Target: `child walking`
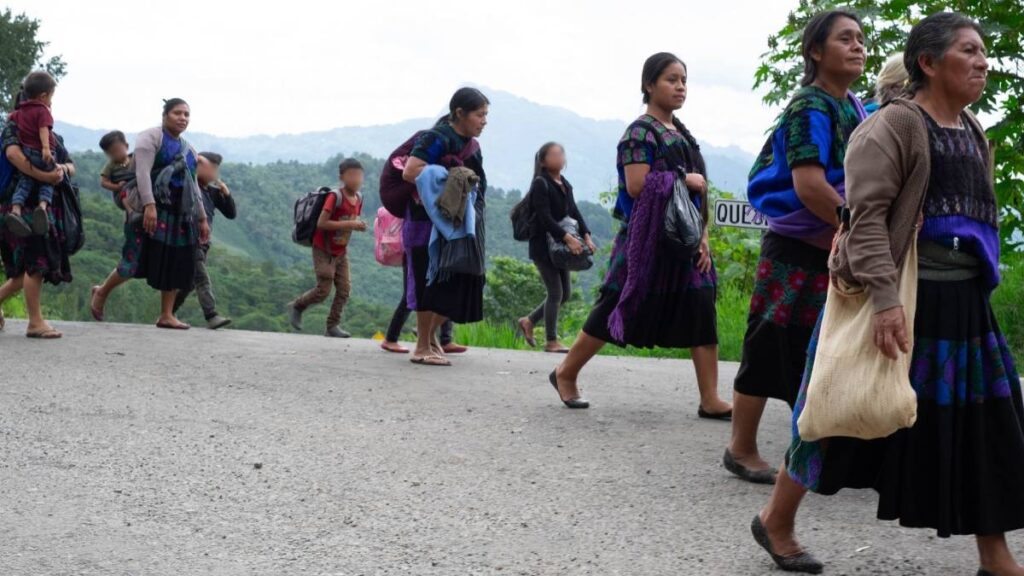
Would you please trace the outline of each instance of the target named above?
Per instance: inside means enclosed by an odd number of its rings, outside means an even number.
[[[53,117],[50,110],[57,82],[46,71],[37,71],[29,74],[23,82],[20,96],[16,99],[19,103],[9,117],[17,126],[18,139],[24,154],[34,168],[47,171],[54,168],[54,153],[56,149],[56,139],[53,134]],[[6,217],[6,224],[13,234],[20,237],[45,235],[49,229],[48,208],[53,203],[54,185],[32,179],[29,174],[23,174],[13,194],[11,211]],[[25,204],[35,189],[38,195],[38,203],[30,222],[26,221],[23,213]]]
[[[351,288],[349,262],[347,256],[347,247],[353,231],[363,232],[367,230],[367,223],[359,219],[362,211],[363,201],[360,191],[364,181],[364,169],[356,159],[346,159],[339,164],[339,177],[342,185],[341,192],[329,194],[325,202],[313,239],[312,255],[317,285],[288,305],[289,321],[296,331],[302,330],[302,314],[308,307],[325,301],[329,295],[333,284],[335,293],[326,324],[326,337],[347,338],[352,335],[340,328],[342,314],[350,295]]]

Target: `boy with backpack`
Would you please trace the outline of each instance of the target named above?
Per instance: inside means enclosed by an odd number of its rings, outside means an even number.
[[[365,221],[360,219],[363,203],[360,191],[364,181],[364,171],[360,161],[350,158],[342,161],[339,166],[340,191],[327,191],[312,239],[312,255],[317,285],[288,305],[289,321],[296,331],[302,330],[302,314],[308,307],[325,301],[329,295],[333,283],[335,294],[326,323],[325,337],[347,338],[352,335],[340,328],[342,314],[349,298],[351,288],[349,262],[347,256],[347,247],[353,231],[364,232],[368,227]]]

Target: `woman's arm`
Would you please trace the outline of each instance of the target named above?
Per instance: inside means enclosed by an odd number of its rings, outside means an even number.
[[[37,181],[55,185],[59,184],[63,180],[64,174],[63,169],[59,166],[51,171],[44,171],[34,168],[22,151],[18,146],[8,146],[5,151],[7,158],[18,171]]]
[[[407,182],[414,183],[418,177],[426,167],[427,163],[422,159],[410,156],[403,171],[403,179]]]
[[[629,164],[624,167],[625,176],[626,190],[630,197],[637,199],[642,193],[646,178],[651,170],[651,165],[643,163]]]
[[[837,228],[839,224],[836,212],[837,207],[843,204],[843,199],[826,179],[824,168],[818,164],[803,164],[792,168],[795,191],[798,197],[805,207],[821,220]]]

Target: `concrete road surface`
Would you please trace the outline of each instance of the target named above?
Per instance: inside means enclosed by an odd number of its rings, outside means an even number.
[[[585,392],[594,404],[589,412],[564,410],[545,378],[558,357],[541,353],[477,350],[456,359],[454,368],[417,367],[367,341],[199,329],[181,333],[144,326],[58,323],[66,338],[53,342],[28,341],[21,322],[9,322],[0,342],[0,576],[55,575],[521,575],[780,575],[749,535],[750,520],[769,495],[769,488],[741,483],[722,469],[720,462],[730,425],[696,419],[697,393],[691,364],[683,361],[598,357],[584,373]],[[906,529],[874,519],[875,494],[849,491],[832,498],[809,496],[800,518],[802,542],[826,561],[829,575],[973,575],[977,567],[971,538],[937,539],[931,531]],[[779,460],[789,440],[789,409],[774,402],[763,420],[763,450]],[[721,384],[728,396],[736,365],[722,364]],[[1024,552],[1020,534],[1010,536],[1016,553]]]

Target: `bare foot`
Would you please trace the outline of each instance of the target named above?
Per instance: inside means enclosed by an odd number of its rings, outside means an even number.
[[[775,522],[772,517],[762,510],[760,513],[761,520],[764,526],[773,550],[775,554],[785,557],[790,557],[799,555],[804,551],[802,547],[795,538],[795,527],[792,525],[781,525]]]

